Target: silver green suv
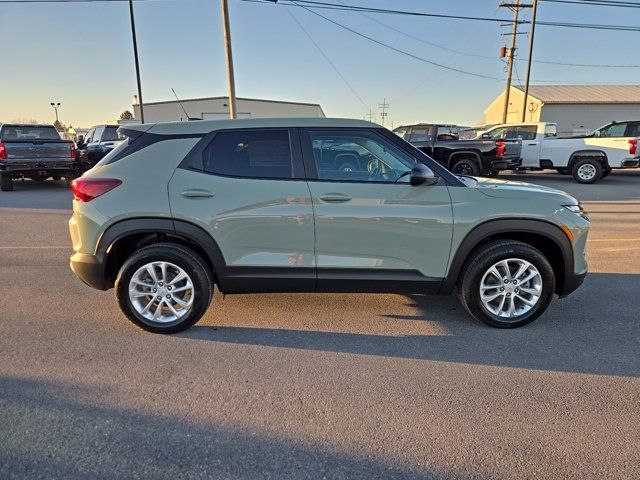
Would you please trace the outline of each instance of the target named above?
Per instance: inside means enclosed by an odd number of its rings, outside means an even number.
[[[518,327],[533,321],[546,310],[554,294],[565,297],[581,284],[587,272],[584,251],[590,222],[576,199],[558,190],[520,183],[455,176],[426,155],[384,128],[362,121],[339,119],[255,119],[228,121],[205,121],[121,127],[120,132],[126,139],[92,169],[73,182],[74,212],[69,224],[74,250],[70,268],[87,284],[102,291],[114,287],[122,311],[134,324],[152,332],[171,333],[186,329],[198,321],[210,305],[215,284],[223,294],[270,292],[375,292],[449,294],[457,288],[465,308],[473,317],[495,327]]]

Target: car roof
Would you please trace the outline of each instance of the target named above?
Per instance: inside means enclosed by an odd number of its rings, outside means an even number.
[[[50,124],[44,124],[22,123],[3,123],[5,124],[0,124],[0,127],[48,127],[55,128],[54,125]]]
[[[155,134],[204,134],[218,130],[255,128],[290,127],[316,127],[325,128],[329,127],[376,128],[381,128],[380,125],[362,120],[339,118],[301,118],[259,118],[227,120],[202,120],[196,121],[159,123],[151,125],[147,124],[129,125],[122,126],[123,129],[129,130],[148,131]]]

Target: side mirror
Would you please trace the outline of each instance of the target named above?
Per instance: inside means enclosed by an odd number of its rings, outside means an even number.
[[[438,178],[430,168],[425,165],[421,163],[417,163],[412,169],[410,179],[410,183],[412,186],[425,185],[433,185],[438,183]]]

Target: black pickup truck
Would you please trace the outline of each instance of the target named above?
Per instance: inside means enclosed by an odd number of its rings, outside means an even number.
[[[62,139],[53,125],[15,124],[3,124],[0,128],[0,190],[5,191],[13,191],[13,178],[28,178],[39,182],[51,177],[56,180],[63,178],[70,180],[76,175],[77,168],[76,161],[76,152],[73,142]]]
[[[423,124],[400,126],[392,131],[421,150],[456,175],[485,176],[495,175],[502,170],[518,168],[522,162],[521,155],[521,140],[517,139],[509,140],[489,140],[483,139],[459,140],[460,127],[453,125]]]

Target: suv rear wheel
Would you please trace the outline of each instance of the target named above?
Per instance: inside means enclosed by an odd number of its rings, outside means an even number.
[[[120,307],[125,315],[135,324],[141,328],[156,333],[174,333],[182,331],[192,326],[203,316],[210,304],[213,292],[213,280],[204,260],[195,252],[183,246],[169,243],[158,243],[143,248],[129,257],[120,269],[116,283],[116,293]]]
[[[548,260],[540,251],[525,243],[514,241],[497,241],[489,244],[476,251],[464,270],[460,290],[461,300],[466,310],[477,319],[491,326],[502,328],[513,328],[523,326],[533,321],[543,314],[552,299],[555,288],[555,279],[553,270]]]

